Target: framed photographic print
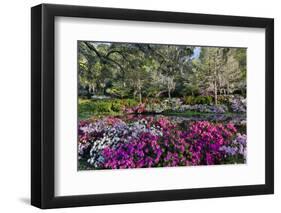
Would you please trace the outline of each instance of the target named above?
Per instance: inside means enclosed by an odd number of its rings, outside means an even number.
[[[267,194],[273,194],[274,188],[274,19],[261,18],[122,9],[43,4],[31,8],[32,65],[31,70],[32,107],[31,174],[31,204],[40,208],[51,208],[98,205],[145,202]]]

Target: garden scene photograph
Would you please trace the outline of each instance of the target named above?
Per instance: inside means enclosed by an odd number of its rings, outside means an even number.
[[[78,139],[77,150],[78,170],[122,169],[213,165],[246,164],[247,154],[247,49],[242,47],[216,47],[162,44],[126,43],[91,41],[77,41],[78,95],[77,101],[78,107]]]

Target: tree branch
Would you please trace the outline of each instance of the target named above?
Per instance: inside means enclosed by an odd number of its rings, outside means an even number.
[[[118,66],[122,71],[124,70],[122,65],[117,62],[114,60],[110,58],[109,57],[110,54],[105,55],[105,56],[98,52],[98,50],[92,45],[87,42],[84,42],[87,47],[91,50],[95,52],[96,55],[103,61],[103,60],[107,61],[112,64],[112,63]]]

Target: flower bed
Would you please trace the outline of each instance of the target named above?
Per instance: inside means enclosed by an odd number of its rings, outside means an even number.
[[[140,104],[133,99],[111,99],[99,100],[79,99],[79,115],[78,113],[80,119],[85,119],[89,118],[93,116],[104,115],[115,116],[125,114],[135,114],[150,113],[154,114],[167,113],[182,113],[187,112],[210,113],[221,114],[230,112],[239,113],[246,113],[246,99],[241,96],[235,96],[224,96],[224,104],[221,103],[217,105],[211,103],[207,104],[184,104],[185,102],[179,98],[165,99],[163,100],[154,98],[145,100],[145,102]],[[198,98],[198,103],[204,97]]]
[[[118,118],[111,117],[102,118],[90,122],[86,121],[80,121],[79,126],[79,133],[78,150],[79,162],[84,162],[88,169],[111,169],[134,168],[162,167],[173,166],[204,165],[224,164],[235,163],[245,163],[246,159],[246,135],[238,133],[236,128],[232,123],[224,124],[217,124],[206,121],[191,122],[188,128],[183,129],[165,117],[154,118],[150,117],[136,121],[124,121]]]
[[[173,98],[170,100],[166,99],[162,101],[149,101],[145,103],[140,104],[131,108],[125,108],[124,113],[128,114],[137,113],[135,114],[146,113],[154,113],[177,112],[181,112],[190,111],[204,113],[212,113],[221,114],[230,112],[239,113],[246,113],[247,108],[246,107],[246,99],[241,96],[232,96],[234,95],[225,97],[226,104],[220,104],[216,105],[212,104],[185,104],[178,98]]]
[[[218,106],[213,105],[201,104],[198,104],[194,105],[183,105],[177,110],[181,112],[189,110],[190,111],[200,112],[205,113],[218,113],[220,114],[228,112],[228,107],[224,105],[216,105]]]

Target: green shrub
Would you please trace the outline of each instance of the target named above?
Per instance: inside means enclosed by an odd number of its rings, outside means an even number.
[[[111,112],[111,103],[108,101],[96,101],[93,106],[94,108],[93,110],[96,112],[100,113],[104,113]]]
[[[92,100],[88,99],[88,100],[79,99],[78,106],[79,119],[80,118],[84,118],[82,119],[88,118],[94,115],[105,114],[111,113],[111,103],[107,100]]]
[[[224,95],[221,95],[217,96],[217,98],[218,104],[222,104],[229,105],[229,96]]]
[[[115,112],[120,112],[121,111],[123,106],[121,102],[119,101],[114,101],[113,103],[112,101],[111,110]]]
[[[209,105],[213,103],[213,98],[210,96],[196,96],[198,97],[191,96],[187,96],[185,97],[184,98],[184,103],[188,105],[202,104],[206,104]]]
[[[194,103],[194,99],[196,99],[192,96],[185,96],[184,99],[184,104],[189,105],[193,105]]]
[[[138,102],[132,99],[116,99],[102,100],[82,99],[79,98],[78,106],[79,118],[85,119],[95,115],[114,115],[121,114],[123,110],[123,108],[127,107],[128,108],[133,107],[138,105]]]
[[[133,107],[138,105],[139,103],[139,102],[133,99],[123,99],[122,101],[124,106],[127,107]]]
[[[212,102],[212,97],[210,96],[197,96],[195,99],[195,103],[198,104],[205,104],[210,105]]]

